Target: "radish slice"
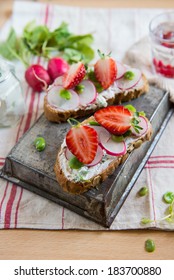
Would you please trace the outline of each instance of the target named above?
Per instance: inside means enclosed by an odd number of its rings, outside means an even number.
[[[79,96],[80,101],[80,105],[85,106],[94,102],[95,102],[96,98],[97,98],[97,94],[96,89],[94,85],[91,81],[87,80],[83,80],[79,85],[85,86],[84,87],[83,92],[78,94]]]
[[[65,89],[61,86],[54,86],[48,91],[47,98],[48,102],[51,106],[56,107],[60,110],[72,110],[76,109],[79,105],[79,98],[78,94],[74,91],[72,90],[68,90],[71,94],[71,98],[68,100],[60,96],[60,91]]]
[[[123,76],[127,70],[125,65],[119,62],[116,62],[117,69],[117,73],[116,80],[117,80],[123,77]]]
[[[69,160],[74,156],[68,148],[66,148],[65,152],[65,156],[67,160]]]
[[[141,136],[145,134],[147,132],[148,128],[148,123],[145,117],[141,116],[139,118],[140,122],[139,122],[138,126],[142,127],[141,131],[140,129],[138,134],[132,126],[131,128],[132,134],[136,136]]]
[[[125,154],[126,152],[126,145],[124,141],[118,143],[112,140],[112,138],[111,138],[106,142],[101,142],[101,146],[106,150],[107,154],[114,156],[120,156]]]
[[[54,85],[56,86],[60,85],[61,87],[63,84],[63,76],[61,76],[57,77],[54,81]]]
[[[90,125],[91,128],[95,129],[95,131],[96,131],[98,135],[98,139],[99,143],[103,142],[107,142],[111,136],[111,135],[104,127],[100,126]]]
[[[97,165],[101,160],[103,156],[103,149],[99,146],[98,146],[95,158],[94,159],[91,163],[86,165],[87,167],[91,167]]]
[[[117,82],[117,84],[118,88],[122,90],[127,90],[132,88],[137,85],[137,84],[141,78],[142,74],[140,70],[138,69],[130,68],[132,69],[127,69],[126,72],[129,71],[133,72],[134,74],[134,78],[131,80],[129,80],[123,77],[115,82]]]
[[[103,149],[99,146],[98,146],[96,154],[94,159],[90,164],[86,164],[85,166],[90,167],[97,165],[101,160],[103,156]],[[68,148],[66,148],[65,152],[65,156],[67,160],[69,160],[74,156]]]

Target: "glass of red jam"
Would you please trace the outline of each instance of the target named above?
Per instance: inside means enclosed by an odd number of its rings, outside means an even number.
[[[153,67],[156,73],[168,78],[174,78],[174,11],[172,12],[167,12],[154,17],[150,23],[149,27],[150,37],[152,49],[152,57]]]

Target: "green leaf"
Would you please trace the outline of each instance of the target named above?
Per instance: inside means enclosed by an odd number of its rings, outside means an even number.
[[[70,100],[72,96],[71,92],[65,89],[61,89],[63,90],[60,90],[60,96],[65,99],[68,100]]]
[[[139,116],[144,116],[145,118],[146,115],[144,111],[140,111],[139,114]]]
[[[71,47],[74,43],[77,44],[83,44],[87,46],[90,46],[93,42],[93,36],[90,34],[86,34],[84,35],[71,35],[67,38],[67,42],[66,43],[67,47]]]
[[[12,60],[16,58],[17,57],[13,54],[16,53],[17,49],[17,36],[14,29],[12,27],[11,29],[8,36],[7,40],[4,42],[0,43],[0,54],[5,58],[9,60]],[[14,51],[12,52],[11,53],[11,48]]]
[[[130,111],[134,113],[136,112],[136,109],[133,105],[130,104],[123,106],[128,109]]]
[[[75,63],[82,60],[83,58],[82,54],[78,51],[73,49],[67,48],[64,50],[63,58],[69,62],[70,63]]]
[[[93,126],[100,126],[100,124],[98,122],[94,121],[89,121],[89,124]]]
[[[71,169],[79,169],[85,164],[81,163],[75,156],[73,157],[69,160],[69,165]]]
[[[84,63],[87,63],[93,59],[95,55],[94,51],[90,46],[83,44],[79,44],[76,46],[76,50],[77,50],[81,53],[83,57],[82,59]]]
[[[126,131],[123,135],[123,137],[127,137],[131,135],[132,135],[132,134],[131,130]]]

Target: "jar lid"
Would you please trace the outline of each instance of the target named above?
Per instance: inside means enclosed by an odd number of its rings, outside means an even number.
[[[7,80],[8,75],[9,77],[10,71],[8,65],[4,60],[0,58],[0,82],[3,82],[6,78]]]

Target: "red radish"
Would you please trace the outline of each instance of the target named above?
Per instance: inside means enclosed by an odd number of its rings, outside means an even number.
[[[61,86],[52,86],[48,92],[47,96],[47,100],[50,105],[64,111],[65,110],[72,110],[76,109],[79,105],[79,98],[78,94],[74,91],[72,90],[68,90],[70,97],[71,98],[67,99],[61,96],[61,92],[66,90]]]
[[[32,65],[26,70],[25,74],[25,78],[28,84],[32,87],[34,91],[39,92],[46,90],[47,86],[51,84],[51,80],[48,73],[46,69],[44,69],[41,65],[35,64],[33,65]]]
[[[74,156],[76,156],[79,161],[85,164],[91,164],[94,159],[96,155],[98,144],[98,137],[96,131],[90,127],[86,125],[82,125],[78,122],[77,125],[73,126],[69,131],[66,136],[66,143],[68,148]]]
[[[106,56],[103,54],[98,50],[99,56],[100,54],[100,59],[95,63],[94,68],[95,75],[97,79],[101,84],[104,89],[106,89],[110,87],[114,82],[116,78],[117,72],[117,66],[115,60],[108,56]]]
[[[101,109],[96,112],[95,112],[94,116],[97,122],[101,125],[111,133],[113,134],[120,135],[124,134],[126,131],[130,129],[131,125],[132,117],[133,117],[131,112],[126,108],[124,106],[118,105],[120,106],[110,106]]]
[[[97,93],[96,89],[94,85],[91,81],[87,80],[83,80],[80,84],[77,85],[79,86],[83,86],[84,88],[80,94],[79,92],[80,105],[85,106],[94,102],[95,102],[95,101],[97,97]]]
[[[143,129],[139,129],[139,133],[138,134],[132,126],[131,128],[132,134],[136,136],[141,136],[145,134],[147,132],[148,128],[148,123],[146,118],[142,116],[140,116],[139,119],[140,123],[139,121],[138,126],[142,128]]]
[[[102,150],[101,146],[98,145],[98,146],[95,158],[94,159],[91,163],[86,165],[86,166],[91,167],[97,165],[101,160],[103,156],[103,148]]]
[[[112,140],[112,139],[111,137],[108,141],[103,143],[101,141],[101,146],[106,150],[107,154],[114,156],[120,156],[125,154],[126,152],[126,145],[124,141],[120,142],[119,143]]]
[[[79,63],[72,64],[67,72],[64,74],[63,79],[63,87],[67,89],[72,88],[76,86],[82,81],[85,76],[86,72],[84,64],[81,62],[77,62]]]
[[[47,70],[53,82],[57,77],[61,76],[67,72],[69,68],[69,64],[63,59],[59,57],[55,57],[51,59],[50,59],[48,63],[48,67]]]
[[[108,141],[111,136],[111,134],[103,127],[102,126],[90,125],[90,127],[92,127],[96,131],[98,135],[98,139],[99,143]]]
[[[131,68],[132,69],[127,69],[123,77],[122,78],[117,80],[117,85],[120,90],[128,90],[136,86],[140,79],[141,79],[142,75],[141,71],[139,69],[135,69]],[[126,73],[129,73],[127,72],[131,72],[133,76],[132,79],[129,79],[125,78]]]
[[[119,62],[116,62],[117,67],[117,71],[116,80],[117,80],[123,77],[123,76],[127,70],[125,65]]]

